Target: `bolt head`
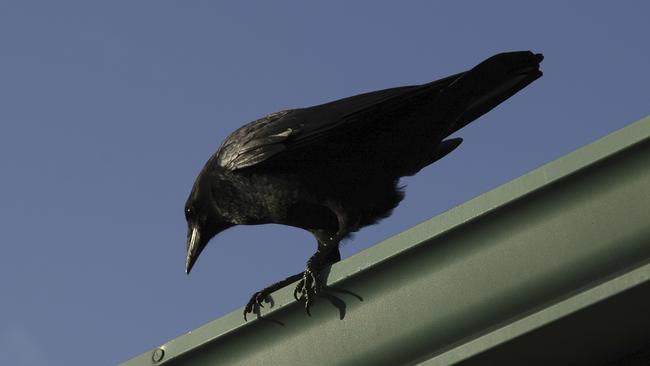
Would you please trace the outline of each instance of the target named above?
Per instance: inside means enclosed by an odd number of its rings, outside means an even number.
[[[158,348],[153,352],[152,357],[152,361],[155,362],[159,362],[163,359],[164,355],[164,351],[162,348]]]

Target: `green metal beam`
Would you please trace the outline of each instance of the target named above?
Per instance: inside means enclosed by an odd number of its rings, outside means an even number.
[[[291,286],[273,293],[274,307],[262,313],[263,318],[244,323],[240,309],[124,363],[129,366],[160,365],[285,365],[450,364],[454,363],[483,364],[489,360],[524,360],[537,352],[548,360],[571,360],[588,363],[591,357],[612,357],[650,338],[650,329],[645,320],[629,321],[638,315],[639,301],[650,297],[650,117],[626,127],[332,266],[327,283],[335,289],[316,303],[309,318],[293,299]],[[590,332],[582,341],[593,340],[622,324],[630,324],[632,337],[623,342],[599,342],[599,347],[572,358],[566,356],[572,347],[571,340],[540,348],[540,342],[580,327]],[[596,326],[604,318],[612,321]]]

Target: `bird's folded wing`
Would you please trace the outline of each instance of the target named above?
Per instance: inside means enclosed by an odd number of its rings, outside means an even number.
[[[443,121],[446,125],[442,138],[446,137],[487,112],[541,76],[539,65],[544,56],[528,51],[497,54],[487,59],[468,71],[426,84],[393,88],[363,94],[307,108],[289,110],[272,114],[244,126],[230,135],[217,152],[217,161],[224,169],[235,170],[252,166],[277,156],[282,156],[292,152],[298,153],[305,148],[316,148],[319,142],[357,131],[366,131],[366,125],[374,122],[370,115],[390,111],[404,105],[419,95],[431,96],[431,103],[435,103],[435,116],[431,116],[432,120]]]
[[[235,131],[226,139],[217,152],[218,163],[223,167],[229,170],[235,170],[255,165],[260,163],[284,152],[294,151],[304,147],[313,145],[326,138],[343,133],[350,128],[351,124],[368,123],[373,121],[351,118],[356,114],[362,113],[368,109],[392,100],[396,100],[425,87],[442,89],[459,77],[461,73],[427,84],[392,88],[362,94],[307,108],[288,110],[271,114],[248,124]]]

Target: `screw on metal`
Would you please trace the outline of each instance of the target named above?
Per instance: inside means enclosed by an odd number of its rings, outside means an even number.
[[[158,363],[156,362],[160,362],[163,359],[164,355],[164,351],[162,348],[158,348],[154,350],[152,356],[152,361]]]

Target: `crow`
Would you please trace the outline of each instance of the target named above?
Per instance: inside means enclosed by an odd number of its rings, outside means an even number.
[[[320,270],[340,260],[339,243],[350,234],[389,216],[405,195],[398,183],[401,177],[411,176],[453,151],[463,140],[447,137],[492,109],[541,76],[539,65],[544,56],[528,51],[496,54],[467,71],[425,84],[398,87],[366,93],[319,105],[276,112],[249,123],[230,134],[201,170],[193,185],[185,206],[185,214],[188,227],[187,239],[186,270],[188,274],[211,238],[234,225],[282,224],[303,229],[312,233],[317,242],[317,251],[308,260],[304,271],[254,293],[244,309],[244,319],[274,291],[298,280],[294,296],[308,311],[324,282]]]

